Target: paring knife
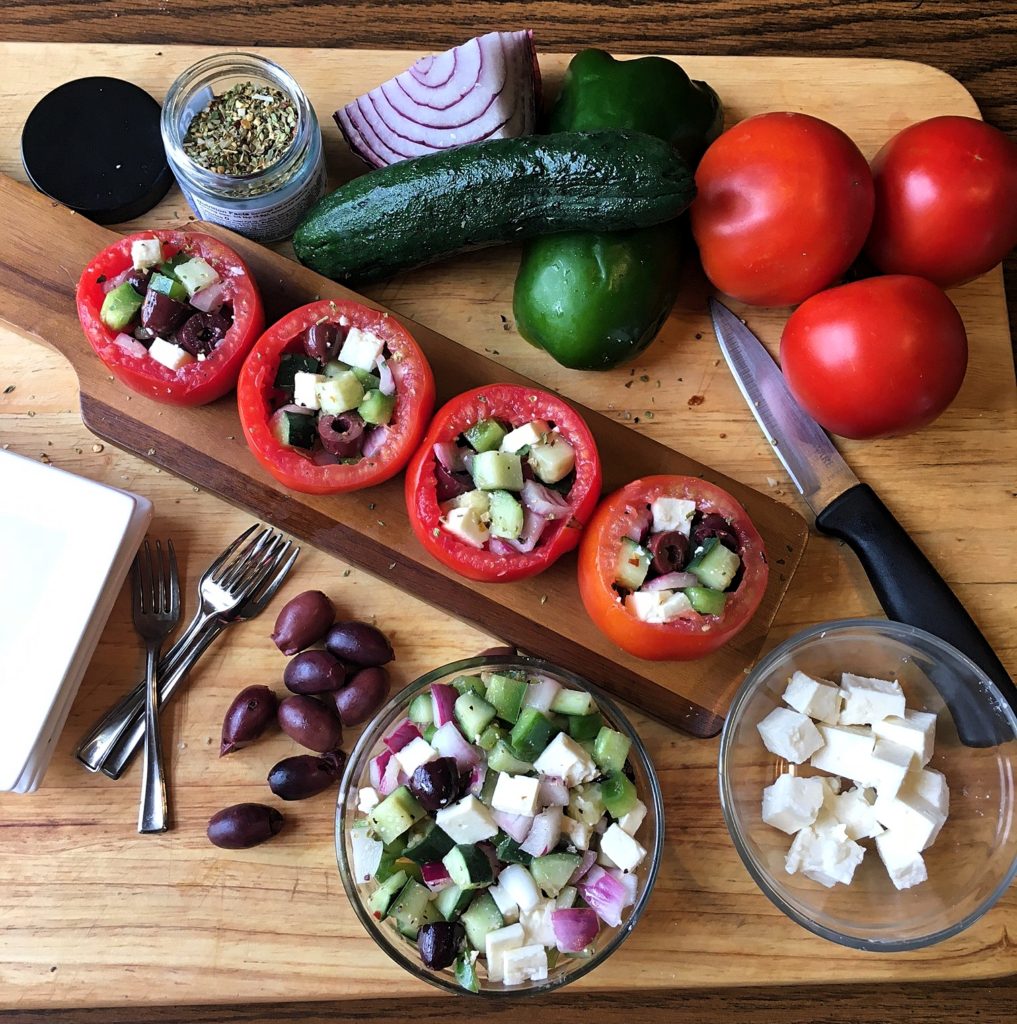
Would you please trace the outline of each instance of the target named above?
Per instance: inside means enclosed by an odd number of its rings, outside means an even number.
[[[800,493],[815,513],[817,529],[845,541],[856,553],[888,618],[917,627],[945,640],[971,658],[993,681],[1012,708],[1017,712],[1017,688],[992,648],[953,592],[873,490],[856,477],[822,428],[801,409],[789,391],[783,375],[758,338],[730,309],[711,297],[709,307],[719,345],[740,390],[769,443]],[[951,709],[961,738],[970,746],[992,746],[1003,739],[982,710],[986,696],[962,690],[941,672],[932,680]]]

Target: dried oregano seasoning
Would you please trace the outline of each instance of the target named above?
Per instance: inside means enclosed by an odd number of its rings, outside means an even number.
[[[183,141],[184,152],[198,165],[216,173],[234,177],[246,176],[263,171],[279,161],[296,135],[298,115],[296,105],[281,91],[271,86],[247,82],[237,84],[213,99],[208,106],[194,116]]]

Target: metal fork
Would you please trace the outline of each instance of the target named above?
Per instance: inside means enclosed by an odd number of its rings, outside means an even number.
[[[146,538],[134,561],[132,569],[132,610],[135,629],[146,642],[145,754],[138,828],[139,833],[164,832],[167,827],[167,797],[163,768],[158,716],[157,669],[161,644],[180,619],[180,596],[178,568],[172,541],[167,541],[168,559],[164,556],[161,543],[156,540],[154,563],[150,541]]]
[[[271,530],[255,524],[237,538],[209,567],[199,581],[199,609],[184,633],[160,664],[160,706],[164,704],[196,659],[227,624],[240,618],[254,617],[271,597],[292,565],[299,547],[282,571],[275,574],[292,543]],[[120,777],[143,734],[143,712],[146,684],[143,680],[101,719],[81,741],[76,751],[77,758],[91,771],[101,771],[113,778]],[[118,752],[116,768],[107,767],[107,763],[114,751]],[[265,586],[273,579],[276,585],[270,590]],[[264,603],[258,606],[259,594]]]

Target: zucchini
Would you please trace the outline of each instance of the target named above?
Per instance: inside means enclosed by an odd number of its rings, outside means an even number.
[[[400,162],[358,177],[316,203],[299,225],[292,241],[299,261],[334,280],[366,282],[387,277],[400,270],[437,261],[460,252],[565,231],[613,231],[648,226],[677,218],[696,196],[693,176],[687,164],[666,141],[636,132],[607,130],[492,140]]]

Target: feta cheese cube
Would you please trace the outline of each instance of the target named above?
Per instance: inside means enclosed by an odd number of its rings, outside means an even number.
[[[871,764],[871,772],[867,785],[874,786],[880,796],[896,796],[915,761],[915,754],[913,750],[885,739],[875,739]]]
[[[618,823],[621,828],[630,835],[634,836],[637,832],[646,817],[647,809],[645,804],[641,801],[637,800],[636,804],[633,809],[619,819]]]
[[[616,866],[627,872],[633,870],[642,862],[646,855],[646,850],[631,836],[615,822],[605,832],[601,838],[601,853],[605,854]]]
[[[902,792],[894,796],[877,795],[873,808],[877,820],[887,829],[896,832],[913,850],[924,850],[933,844],[946,820],[946,815],[919,795],[909,792]]]
[[[548,973],[547,950],[541,945],[532,944],[512,949],[504,953],[502,972],[504,984],[508,986],[521,984],[527,980],[538,981],[546,980]]]
[[[199,257],[195,257],[175,266],[174,271],[177,278],[185,287],[190,297],[219,280],[219,275],[206,261]]]
[[[490,521],[490,493],[477,489],[462,493],[451,499],[440,506],[443,513],[447,514],[449,510],[456,508],[468,508],[474,510],[482,521],[486,522]]]
[[[380,864],[384,849],[382,842],[371,837],[366,828],[356,828],[350,829],[350,841],[352,856],[352,873],[355,880],[362,883],[368,881],[373,878]]]
[[[833,798],[831,810],[837,824],[844,825],[848,838],[855,840],[875,837],[884,831],[877,819],[873,807],[874,793],[871,789],[855,787]]]
[[[516,453],[524,447],[540,443],[551,430],[550,426],[546,421],[536,420],[509,431],[503,438],[500,447],[501,452]]]
[[[506,925],[516,922],[519,917],[519,907],[500,883],[490,886],[487,891],[494,901]]]
[[[558,733],[534,762],[534,769],[540,774],[556,776],[563,779],[570,788],[584,782],[591,781],[599,776],[600,772],[595,762],[585,749],[565,733]]]
[[[841,688],[844,701],[839,718],[840,725],[869,725],[889,717],[905,717],[905,698],[899,682],[865,677],[844,673],[841,680]]]
[[[816,727],[823,745],[812,756],[810,762],[813,767],[864,784],[871,772],[872,751],[874,746],[874,737],[871,730],[853,726],[831,725],[821,723]]]
[[[373,370],[383,350],[384,341],[374,334],[356,327],[350,327],[338,354],[338,360],[352,367],[367,371]]]
[[[624,602],[626,610],[636,618],[645,622],[661,622],[661,606],[672,591],[658,590],[660,591],[635,591],[626,595]]]
[[[161,263],[163,259],[161,241],[157,238],[135,239],[131,245],[131,254],[133,269],[143,270]]]
[[[928,877],[925,862],[920,852],[911,843],[908,836],[900,834],[893,829],[882,833],[876,837],[876,848],[894,886],[899,890],[906,889],[925,881]]]
[[[910,772],[906,778],[901,793],[916,795],[927,802],[945,816],[949,814],[949,790],[944,774],[934,769],[926,769]]]
[[[592,836],[592,828],[567,816],[562,817],[562,832],[572,846],[581,851],[586,851],[589,847],[590,840]]]
[[[782,699],[793,709],[816,720],[831,724],[837,723],[840,710],[841,698],[840,689],[834,684],[826,680],[815,679],[798,670],[791,677]]]
[[[537,813],[538,800],[539,779],[523,775],[514,775],[504,772],[499,774],[491,801],[491,807],[495,810],[514,815],[522,815],[532,817]]]
[[[412,776],[416,769],[422,765],[436,759],[439,755],[435,749],[421,737],[416,737],[397,752],[393,756],[407,776]]]
[[[769,713],[757,726],[758,731],[767,750],[791,763],[800,764],[823,746],[824,739],[810,719],[799,712],[779,707]]]
[[[490,537],[490,529],[479,513],[472,507],[451,508],[439,522],[446,531],[469,545],[481,549]]]
[[[690,600],[683,592],[679,591],[670,592],[664,591],[667,596],[658,609],[659,621],[666,623],[689,615],[693,610]]]
[[[320,407],[318,393],[318,385],[326,382],[326,377],[322,374],[316,374],[298,370],[294,375],[294,393],[293,398],[294,404],[317,411]]]
[[[813,828],[807,827],[798,832],[785,859],[785,870],[790,874],[801,872],[813,880],[829,888],[839,883],[848,884],[852,881],[854,873],[864,856],[865,851],[862,846],[848,837],[844,825],[839,825],[827,832],[819,833]]]
[[[195,358],[183,348],[172,343],[160,337],[156,337],[152,342],[148,350],[148,355],[163,366],[175,371],[184,366],[195,362]]]
[[[692,519],[696,511],[696,505],[694,501],[669,497],[660,497],[651,502],[650,507],[652,518],[652,532],[675,531],[689,538]]]
[[[922,766],[927,765],[931,759],[934,751],[935,733],[937,718],[935,714],[905,709],[904,717],[891,716],[873,724],[873,732],[877,736],[914,750]]]
[[[371,787],[363,787],[358,790],[358,811],[367,814],[380,803],[380,797],[376,790]]]
[[[504,958],[506,953],[523,946],[525,940],[523,927],[518,922],[487,933],[485,940],[485,947],[488,977],[493,982],[502,981],[504,977]]]
[[[458,844],[473,844],[492,837],[498,833],[498,827],[492,818],[489,810],[478,798],[470,794],[458,802],[437,811],[435,815],[435,822]]]
[[[557,943],[551,919],[551,912],[557,908],[554,899],[542,899],[531,910],[521,913],[519,922],[523,925],[525,936],[525,942],[538,944],[542,946],[553,946]]]
[[[789,834],[793,834],[815,821],[824,799],[824,787],[818,778],[804,778],[785,773],[763,790],[762,813],[763,821]]]
[[[533,877],[525,867],[519,864],[509,864],[503,869],[498,878],[498,884],[515,903],[522,913],[531,910],[539,903],[540,895]]]

